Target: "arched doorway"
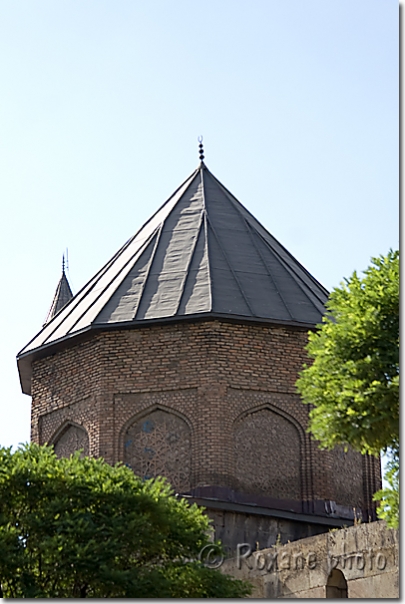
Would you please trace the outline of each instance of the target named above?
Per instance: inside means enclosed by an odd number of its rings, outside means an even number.
[[[343,573],[338,569],[333,569],[328,578],[326,586],[326,598],[348,598],[347,582],[345,578]]]

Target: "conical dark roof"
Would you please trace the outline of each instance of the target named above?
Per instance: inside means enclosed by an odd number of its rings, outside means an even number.
[[[32,354],[90,329],[102,329],[116,326],[129,327],[148,322],[214,317],[232,318],[236,320],[268,322],[310,327],[320,323],[328,293],[211,173],[202,161],[201,164],[157,212],[44,328],[19,354],[20,372]]]
[[[62,271],[62,275],[57,286],[53,300],[45,321],[43,327],[73,298],[73,295],[67,278],[65,272],[63,263]]]

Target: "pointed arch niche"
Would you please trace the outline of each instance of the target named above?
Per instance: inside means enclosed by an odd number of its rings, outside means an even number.
[[[58,457],[68,457],[74,453],[75,451],[82,450],[81,456],[89,456],[89,439],[87,431],[83,427],[71,422],[67,422],[60,428],[52,439],[50,444],[53,444],[55,453]]]
[[[155,407],[145,414],[132,419],[123,430],[123,461],[139,476],[144,479],[160,476],[165,476],[177,492],[186,492],[190,489],[191,469],[191,430],[187,420],[169,409]]]
[[[302,500],[302,446],[300,434],[301,428],[294,419],[270,405],[266,405],[246,412],[235,421],[233,428],[233,440],[236,478],[239,486],[243,491],[264,495],[276,499]]]

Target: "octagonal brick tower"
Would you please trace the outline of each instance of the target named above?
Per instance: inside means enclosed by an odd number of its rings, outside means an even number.
[[[376,459],[344,450],[320,451],[307,433],[308,411],[296,392],[295,382],[305,360],[306,333],[320,323],[328,293],[207,169],[203,162],[153,216],[76,295],[50,317],[40,333],[17,355],[22,391],[32,396],[32,441],[53,444],[58,455],[67,455],[78,449],[112,463],[122,461],[143,478],[165,475],[178,493],[206,507],[215,524],[216,535],[231,549],[239,542],[258,543],[260,548],[272,545],[280,533],[282,541],[293,540],[353,522],[353,507],[363,519],[375,518],[371,494],[380,486],[380,467]]]

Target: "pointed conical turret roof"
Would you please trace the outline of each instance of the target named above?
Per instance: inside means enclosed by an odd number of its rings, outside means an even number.
[[[30,392],[31,360],[49,353],[54,346],[91,329],[128,328],[147,323],[188,319],[219,318],[247,321],[255,321],[311,327],[321,321],[328,292],[248,211],[215,177],[201,160],[200,165],[152,217],[113,257],[62,310],[49,321],[40,332],[18,355],[20,374],[24,392]]]
[[[73,296],[67,277],[65,273],[65,264],[63,256],[62,265],[62,274],[56,289],[54,297],[50,308],[43,326],[44,327],[73,297]]]

